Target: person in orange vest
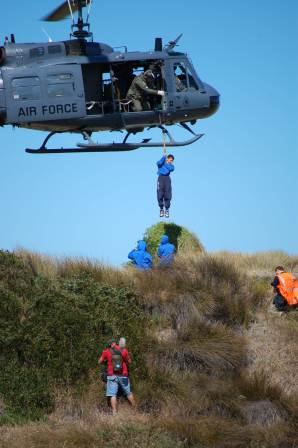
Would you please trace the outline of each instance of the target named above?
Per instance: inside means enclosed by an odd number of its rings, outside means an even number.
[[[277,266],[275,269],[275,275],[274,279],[271,284],[274,288],[275,292],[277,293],[273,299],[273,303],[278,311],[283,311],[290,307],[298,305],[298,282],[296,278],[293,274],[289,273],[284,270],[283,266]]]

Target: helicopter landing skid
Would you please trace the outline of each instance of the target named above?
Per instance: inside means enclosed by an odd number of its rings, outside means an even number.
[[[151,142],[151,139],[147,138],[138,143],[127,143],[127,140],[133,132],[128,132],[122,142],[123,143],[117,143],[99,144],[94,142],[86,131],[82,131],[81,133],[88,143],[78,143],[76,148],[60,148],[48,149],[46,145],[48,141],[56,132],[52,132],[48,135],[39,149],[34,149],[26,148],[26,153],[37,154],[53,154],[100,152],[118,152],[135,150],[139,148],[158,147],[177,147],[190,145],[200,139],[205,134],[196,134],[184,123],[180,123],[184,128],[194,135],[192,138],[179,142],[173,139],[173,138],[167,129],[163,125],[157,126],[162,130],[163,134],[168,137],[168,141],[158,142]]]

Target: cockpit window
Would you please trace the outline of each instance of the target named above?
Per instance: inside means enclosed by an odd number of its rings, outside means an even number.
[[[187,72],[184,63],[180,63],[174,64],[174,69],[175,81],[176,91],[179,92],[187,90],[188,86],[187,79]]]
[[[25,77],[21,78],[16,78],[12,79],[11,83],[12,91],[12,96],[14,100],[36,100],[40,99],[41,94],[40,81],[38,77]]]
[[[188,66],[186,66],[184,62],[180,62],[174,63],[174,67],[173,65],[174,71],[175,81],[176,91],[179,92],[190,90],[197,90],[199,89],[197,83]]]

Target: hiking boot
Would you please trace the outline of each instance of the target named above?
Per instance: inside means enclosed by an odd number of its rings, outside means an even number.
[[[165,217],[168,218],[169,218],[169,210],[166,210],[165,213]]]
[[[164,210],[162,209],[160,209],[160,217],[163,218],[164,216]]]

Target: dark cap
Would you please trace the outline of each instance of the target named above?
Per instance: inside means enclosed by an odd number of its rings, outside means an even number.
[[[113,345],[111,344],[116,344],[116,340],[114,339],[109,339],[111,340],[107,341],[107,347],[111,347]]]
[[[155,78],[155,75],[153,71],[149,69],[144,72],[145,77],[150,77]]]

